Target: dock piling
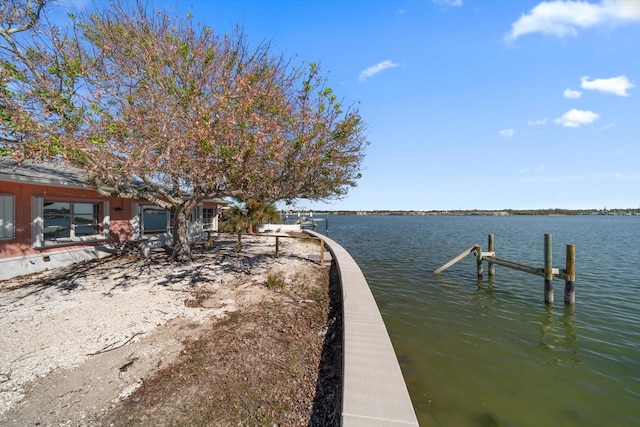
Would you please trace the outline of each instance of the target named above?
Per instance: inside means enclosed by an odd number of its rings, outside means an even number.
[[[554,300],[553,291],[553,287],[552,280],[553,282],[552,243],[552,238],[551,234],[545,234],[544,237],[544,300],[546,304],[553,304]]]
[[[475,251],[476,251],[477,277],[482,279],[483,275],[483,264],[482,262],[483,258],[482,253],[482,249],[480,246],[476,246]]]
[[[489,234],[488,237],[488,252],[495,252],[494,234]],[[489,276],[494,276],[495,274],[495,264],[489,260],[488,265],[488,272]]]
[[[567,244],[566,247],[566,255],[565,278],[565,282],[564,301],[566,305],[575,305],[575,276],[576,272],[575,255],[575,244]]]
[[[438,274],[450,267],[472,253],[476,254],[477,277],[482,280],[483,272],[483,266],[482,261],[488,262],[489,277],[495,276],[495,264],[528,273],[544,277],[544,298],[545,304],[554,304],[553,283],[553,277],[565,278],[565,291],[564,300],[566,305],[571,305],[575,304],[575,275],[576,271],[575,258],[575,245],[567,245],[566,260],[566,269],[553,268],[552,247],[552,234],[544,234],[544,266],[541,268],[527,265],[496,257],[494,234],[488,235],[488,252],[483,252],[481,246],[477,244],[466,250],[442,266],[433,271],[433,274]]]

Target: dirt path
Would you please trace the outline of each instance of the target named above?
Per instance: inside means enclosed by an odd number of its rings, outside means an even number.
[[[318,252],[318,243],[296,239],[281,239],[280,258],[274,258],[274,238],[259,237],[244,239],[242,254],[236,253],[235,238],[219,236],[211,250],[199,250],[195,262],[184,266],[170,265],[164,252],[154,253],[148,261],[130,257],[113,258],[11,281],[0,282],[0,424],[5,425],[267,425],[330,425],[337,420],[338,385],[336,315],[330,308],[328,269],[308,260]]]

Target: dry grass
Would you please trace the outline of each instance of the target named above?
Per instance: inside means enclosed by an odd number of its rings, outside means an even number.
[[[100,420],[94,420],[97,424],[120,426],[143,425],[192,425],[225,426],[249,425],[326,426],[339,425],[341,370],[341,337],[339,316],[340,312],[335,277],[329,287],[329,268],[315,265],[304,277],[295,277],[290,283],[269,288],[278,297],[233,314],[215,324],[196,339],[188,341],[178,362],[161,370],[126,400],[118,404]],[[197,304],[197,297],[190,303]]]

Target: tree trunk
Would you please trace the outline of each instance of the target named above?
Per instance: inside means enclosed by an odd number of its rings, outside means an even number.
[[[190,209],[186,209],[185,205],[182,205],[175,209],[172,226],[173,247],[172,260],[179,262],[188,262],[192,260],[189,231],[189,217]]]

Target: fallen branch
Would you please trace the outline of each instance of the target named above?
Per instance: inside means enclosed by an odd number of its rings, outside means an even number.
[[[115,347],[110,347],[114,344],[111,344],[96,352],[87,354],[89,356],[91,356],[99,354],[108,352],[122,347],[129,343],[134,338],[139,335],[143,335],[145,333],[143,332],[138,332],[134,334],[128,339],[123,343]]]

